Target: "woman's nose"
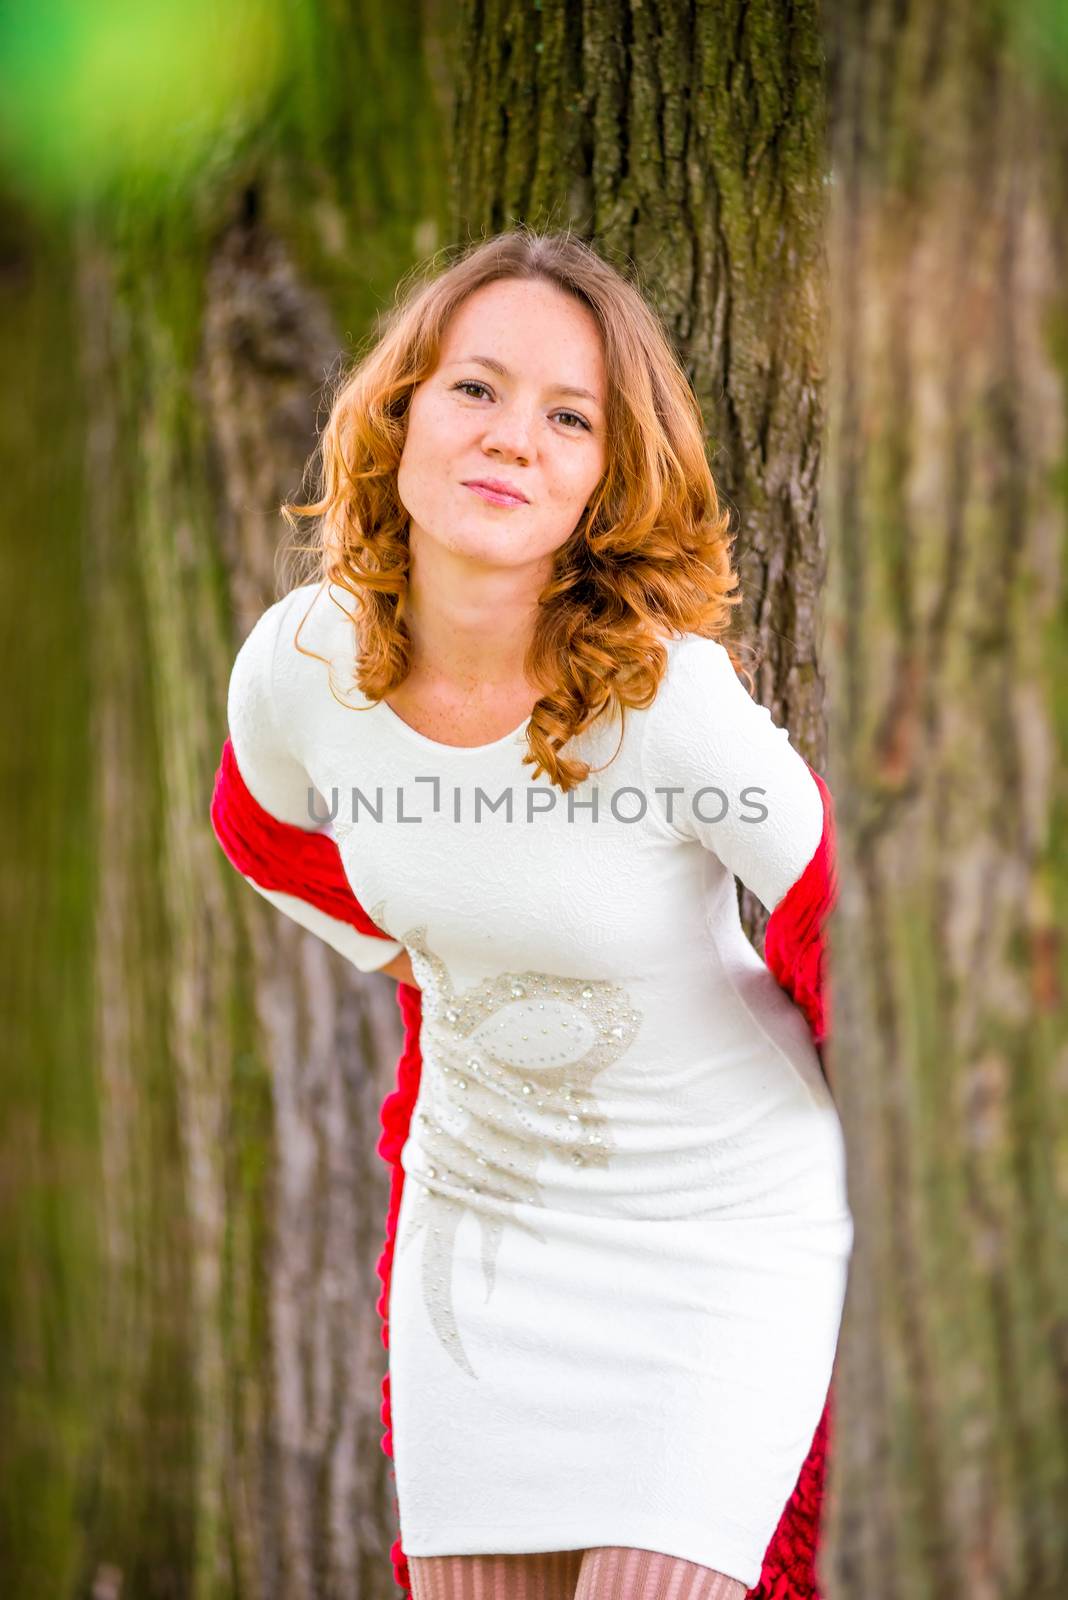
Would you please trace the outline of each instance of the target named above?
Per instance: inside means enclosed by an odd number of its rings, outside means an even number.
[[[519,407],[505,408],[500,409],[487,425],[484,435],[484,446],[488,449],[496,448],[518,457],[528,458],[534,447],[534,419],[528,412]]]

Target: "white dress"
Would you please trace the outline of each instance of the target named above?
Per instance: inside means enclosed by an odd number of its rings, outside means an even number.
[[[692,634],[668,640],[669,669],[649,710],[628,710],[621,749],[619,717],[595,724],[567,748],[602,767],[568,797],[522,764],[525,727],[487,745],[459,749],[430,740],[352,687],[353,634],[345,591],[308,583],[268,608],[234,663],[227,714],[236,760],[254,799],[280,819],[311,829],[326,813],[356,898],[390,940],[369,938],[292,896],[258,890],[370,972],[406,947],[422,991],[421,1080],[407,1144],[389,1306],[393,1448],[402,1545],[407,1556],[640,1546],[710,1566],[751,1586],[809,1449],[829,1388],[853,1242],[841,1125],[803,1015],[774,979],[740,927],[734,873],[772,910],[812,857],[822,832],[822,798],[802,757],[738,678],[722,645]],[[297,653],[293,637],[301,622],[300,644],[333,662],[334,698],[325,662]]]

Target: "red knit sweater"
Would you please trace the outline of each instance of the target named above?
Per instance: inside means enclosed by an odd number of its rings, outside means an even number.
[[[370,920],[350,889],[335,841],[328,834],[309,832],[277,819],[259,805],[245,786],[228,738],[216,777],[210,817],[218,841],[233,867],[263,888],[295,895],[365,934],[389,937]],[[834,812],[831,796],[821,777],[810,767],[824,803],[824,829],[813,858],[768,918],[763,957],[777,981],[807,1016],[816,1045],[823,1044],[831,1032],[826,926],[837,897]],[[758,1584],[748,1592],[747,1600],[819,1600],[816,1570],[822,1497],[829,1446],[833,1383],[807,1457],[765,1555]],[[404,1178],[400,1157],[419,1089],[421,996],[419,988],[399,982],[396,993],[406,1032],[394,1090],[385,1097],[380,1114],[383,1132],[376,1149],[391,1168],[391,1186],[384,1245],[376,1270],[383,1286],[377,1302],[383,1344],[389,1349],[388,1303],[394,1241]],[[393,1459],[389,1368],[382,1384],[383,1450]],[[391,1549],[395,1578],[410,1600],[408,1565],[398,1537]]]

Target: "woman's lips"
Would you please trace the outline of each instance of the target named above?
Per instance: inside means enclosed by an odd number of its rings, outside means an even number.
[[[464,485],[485,500],[492,504],[504,507],[515,507],[529,503],[519,497],[487,488],[480,484],[475,483]]]

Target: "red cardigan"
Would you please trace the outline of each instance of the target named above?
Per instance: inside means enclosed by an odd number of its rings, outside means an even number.
[[[358,903],[345,876],[336,842],[327,834],[311,832],[276,819],[255,801],[241,777],[229,738],[225,741],[211,804],[211,821],[218,841],[233,867],[263,888],[295,895],[366,934],[387,938]],[[821,777],[810,767],[823,799],[824,825],[819,845],[805,869],[772,912],[766,928],[764,958],[777,981],[807,1016],[816,1045],[830,1037],[830,1015],[826,923],[837,899],[834,809],[831,796]],[[747,1600],[819,1600],[816,1566],[823,1487],[830,1435],[833,1382],[807,1457],[766,1552],[758,1585],[748,1591]],[[376,1269],[383,1286],[377,1302],[383,1346],[389,1348],[388,1302],[395,1233],[404,1177],[399,1155],[406,1140],[420,1082],[421,991],[414,986],[398,982],[397,997],[406,1032],[394,1090],[385,1097],[380,1115],[383,1132],[376,1149],[392,1169],[384,1248]],[[393,1458],[388,1366],[382,1386],[383,1450]],[[391,1547],[394,1575],[410,1600],[408,1564],[399,1537]]]

